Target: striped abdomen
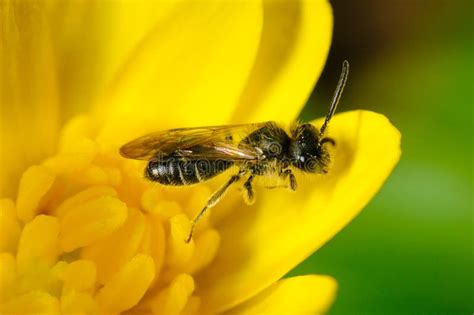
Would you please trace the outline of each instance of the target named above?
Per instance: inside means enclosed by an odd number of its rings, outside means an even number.
[[[145,171],[146,178],[164,185],[186,185],[195,184],[209,179],[221,173],[229,168],[233,165],[233,162],[229,160],[213,160],[191,159],[173,156],[169,156],[158,159],[160,160],[150,160]]]

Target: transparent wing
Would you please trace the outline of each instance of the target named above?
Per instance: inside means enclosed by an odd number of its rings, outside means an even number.
[[[258,149],[251,146],[239,143],[241,138],[262,127],[273,122],[263,122],[265,123],[234,125],[214,126],[204,127],[172,129],[149,134],[138,138],[126,144],[120,148],[121,155],[131,159],[148,160],[160,154],[168,155],[172,154],[189,157],[198,158],[219,159],[224,158],[236,160],[254,160],[260,157],[261,153]]]

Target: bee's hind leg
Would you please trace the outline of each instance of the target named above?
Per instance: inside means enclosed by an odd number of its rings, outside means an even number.
[[[233,175],[226,183],[213,194],[207,202],[203,209],[194,217],[188,237],[185,241],[189,243],[193,235],[194,229],[200,219],[205,213],[208,209],[214,207],[223,197],[229,188],[233,184],[239,180],[244,174],[241,170],[237,175]]]
[[[255,175],[251,174],[253,175],[250,175],[246,182],[245,182],[243,186],[244,190],[244,199],[247,204],[252,205],[255,201],[255,195],[253,190],[252,183],[253,180]]]

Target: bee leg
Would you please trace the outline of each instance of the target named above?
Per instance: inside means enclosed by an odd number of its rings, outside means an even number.
[[[291,169],[286,169],[281,172],[282,179],[286,180],[286,178],[289,178],[289,184],[288,189],[289,187],[292,191],[296,191],[297,187],[297,183],[296,178]]]
[[[220,188],[213,194],[207,202],[203,209],[195,216],[191,224],[191,228],[188,236],[186,240],[185,239],[186,243],[189,243],[193,235],[194,229],[198,222],[208,209],[214,207],[221,199],[227,191],[231,185],[238,181],[242,177],[243,173],[241,172],[238,174],[233,176]]]
[[[244,184],[244,188],[245,190],[244,195],[244,199],[246,203],[250,205],[254,203],[255,201],[255,197],[254,192],[252,186],[252,182],[254,178],[254,175],[250,175],[246,182]]]

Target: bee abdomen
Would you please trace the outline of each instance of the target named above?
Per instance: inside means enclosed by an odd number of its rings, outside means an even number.
[[[158,160],[150,160],[145,172],[145,176],[149,179],[164,185],[169,185],[178,186],[195,184],[209,179],[221,173],[229,168],[233,165],[233,162],[229,160],[215,160],[189,159],[178,157],[169,156]]]

